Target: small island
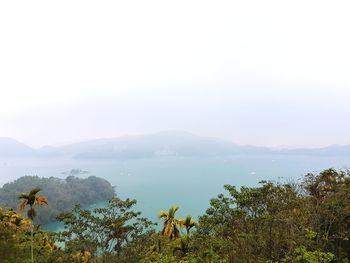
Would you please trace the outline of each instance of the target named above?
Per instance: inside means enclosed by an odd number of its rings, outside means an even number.
[[[37,211],[40,216],[35,218],[35,224],[46,224],[55,221],[58,214],[71,210],[74,206],[78,204],[82,206],[93,204],[99,201],[111,199],[115,194],[114,188],[107,180],[94,176],[90,176],[86,178],[80,178],[70,175],[63,179],[52,177],[47,178],[35,176],[24,176],[10,183],[5,184],[0,190],[0,207],[5,207],[15,209],[17,209],[18,203],[18,193],[27,192],[36,187],[43,189],[41,193],[48,198],[50,205],[48,206],[39,207]]]

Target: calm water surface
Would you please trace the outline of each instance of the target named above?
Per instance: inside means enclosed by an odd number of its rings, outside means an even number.
[[[210,199],[223,192],[223,184],[255,186],[262,180],[297,180],[308,172],[317,172],[328,167],[341,168],[350,167],[350,157],[343,157],[281,156],[276,155],[254,156],[240,155],[228,158],[192,158],[170,157],[147,159],[140,159],[120,161],[110,160],[77,160],[66,158],[50,158],[0,159],[0,185],[24,175],[36,175],[46,177],[53,176],[63,178],[67,176],[61,173],[73,169],[87,170],[90,174],[81,177],[93,175],[107,179],[112,185],[116,186],[116,192],[118,196],[124,198],[128,197],[138,199],[137,208],[147,217],[157,222],[158,210],[166,210],[173,205],[179,206],[178,216],[184,216],[190,214],[196,217],[204,213],[209,204]],[[60,227],[56,222],[45,227],[49,230],[56,230]],[[106,202],[99,202],[90,207],[103,206]]]

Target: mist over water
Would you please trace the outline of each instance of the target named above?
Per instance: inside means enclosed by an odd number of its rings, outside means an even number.
[[[177,1],[88,1],[84,0],[38,1],[17,0],[0,2],[0,263],[25,262],[63,261],[124,262],[198,262],[237,261],[271,262],[307,260],[318,262],[350,262],[350,121],[350,33],[350,1],[303,0],[285,1],[272,0],[226,1],[181,0]],[[74,205],[91,212],[70,216]],[[224,185],[234,186],[238,190],[231,197]],[[227,208],[226,196],[232,201]],[[149,221],[157,223],[149,229]],[[68,235],[53,234],[63,231]]]

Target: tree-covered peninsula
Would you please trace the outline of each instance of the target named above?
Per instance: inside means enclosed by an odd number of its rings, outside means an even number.
[[[80,178],[70,175],[63,179],[56,178],[54,177],[46,178],[35,176],[24,176],[10,183],[5,184],[0,190],[0,207],[11,208],[15,210],[18,206],[18,194],[31,191],[31,189],[38,188],[42,189],[41,194],[47,197],[50,205],[37,208],[38,216],[33,220],[37,224],[45,224],[56,220],[56,216],[60,213],[68,211],[78,204],[83,206],[86,205],[93,204],[98,201],[111,199],[114,195],[114,189],[108,181],[99,177],[91,176],[87,178]]]
[[[190,215],[185,218],[178,218],[177,212],[179,207],[175,206],[165,211],[161,210],[158,215],[162,228],[156,229],[153,223],[135,210],[136,200],[128,199],[123,200],[115,196],[111,198],[106,207],[89,210],[76,206],[70,211],[61,214],[56,218],[65,225],[64,231],[57,233],[50,233],[43,231],[32,222],[34,211],[25,214],[0,207],[0,262],[11,263],[36,262],[41,263],[153,263],[310,263],[350,263],[350,172],[329,169],[317,174],[307,174],[302,182],[271,182],[263,181],[259,186],[237,188],[232,185],[225,185],[225,192],[210,200],[210,205],[205,213],[195,221]],[[18,194],[14,199],[36,211],[42,206],[51,206],[50,201],[40,194],[45,192],[35,188],[29,192]]]

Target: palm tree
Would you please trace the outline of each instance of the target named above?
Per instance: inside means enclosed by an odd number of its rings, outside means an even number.
[[[36,194],[42,189],[38,188],[34,188],[28,193],[24,193],[20,194],[19,198],[20,202],[19,205],[19,209],[23,211],[28,205],[30,207],[29,208],[27,212],[28,218],[30,218],[32,222],[31,233],[31,262],[33,263],[34,261],[33,248],[33,221],[36,215],[36,210],[35,212],[34,206],[38,206],[46,204],[47,206],[48,202],[48,201],[47,197],[38,195]]]
[[[180,219],[179,221],[181,226],[185,228],[186,229],[187,237],[189,234],[189,232],[192,227],[197,226],[197,224],[193,219],[192,221],[192,216],[188,215],[185,219]]]
[[[126,224],[126,220],[122,219],[120,219],[109,225],[108,231],[109,233],[107,238],[105,241],[105,247],[111,249],[112,247],[117,254],[117,257],[119,257],[123,242],[128,240],[128,235],[132,228],[132,226]]]
[[[171,239],[174,238],[180,237],[180,232],[179,230],[180,222],[179,220],[175,218],[175,214],[179,207],[171,207],[169,210],[169,212],[161,211],[160,210],[159,217],[160,218],[164,220],[164,226],[162,231],[162,235],[170,237]]]

